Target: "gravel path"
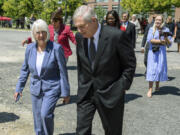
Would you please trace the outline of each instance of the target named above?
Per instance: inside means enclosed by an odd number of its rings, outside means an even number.
[[[142,37],[140,36],[137,43],[136,55],[138,64],[135,77],[131,88],[128,92],[127,90],[126,99],[124,121],[124,135],[178,135],[180,132],[179,124],[180,126],[180,88],[180,64],[179,60],[180,58],[180,54],[175,52],[177,46],[174,44],[167,55],[168,59],[168,69],[169,81],[160,84],[161,87],[159,92],[153,92],[153,98],[150,99],[146,97],[146,93],[148,88],[148,82],[146,82],[143,75],[144,71],[143,58],[143,54],[140,53],[140,44]],[[34,134],[33,127],[33,121],[31,107],[31,102],[29,90],[29,81],[27,84],[23,92],[23,96],[18,103],[14,103],[13,96],[14,91],[17,81],[19,74],[20,69],[24,58],[24,54],[25,48],[21,46],[21,41],[26,37],[30,35],[30,32],[0,30],[0,101],[0,135],[30,135]],[[76,107],[77,79],[76,60],[75,51],[75,47],[76,46],[72,45],[73,54],[70,58],[68,64],[68,70],[69,78],[71,89],[71,103],[67,105],[62,105],[59,99],[55,112],[55,130],[54,135],[75,135],[76,121]],[[104,133],[98,114],[96,114],[93,123],[93,135],[104,135]]]

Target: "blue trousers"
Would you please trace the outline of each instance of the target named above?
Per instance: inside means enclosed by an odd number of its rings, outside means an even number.
[[[60,98],[58,97],[60,96],[56,95],[49,94],[45,92],[39,96],[35,96],[31,94],[32,102],[32,106],[34,121],[34,128],[36,135],[53,135],[54,127],[54,112],[57,101]]]

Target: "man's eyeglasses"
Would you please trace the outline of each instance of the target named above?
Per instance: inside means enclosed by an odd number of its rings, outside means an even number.
[[[83,30],[87,28],[88,24],[89,23],[84,23],[86,24],[83,24],[75,27],[78,29]]]

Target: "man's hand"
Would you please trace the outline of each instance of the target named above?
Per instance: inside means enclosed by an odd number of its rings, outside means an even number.
[[[63,97],[63,104],[68,104],[70,101],[70,96],[66,96],[68,97]]]
[[[144,48],[141,48],[141,53],[144,53],[145,49],[144,51]]]

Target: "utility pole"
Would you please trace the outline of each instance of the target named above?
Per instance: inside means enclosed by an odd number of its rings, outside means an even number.
[[[120,0],[118,0],[118,16],[120,13]]]

